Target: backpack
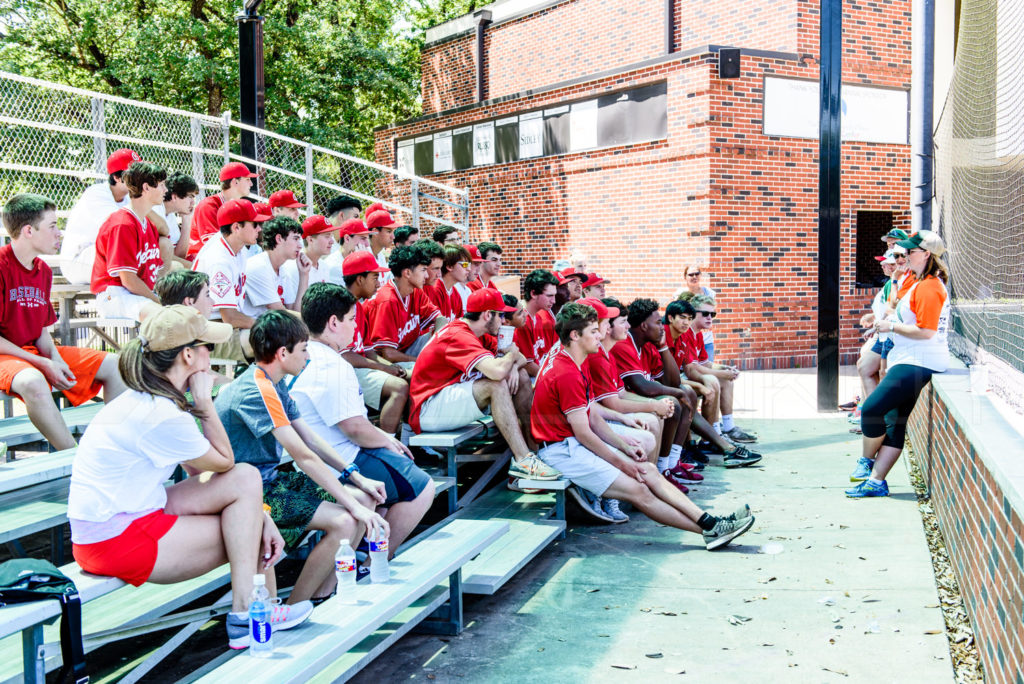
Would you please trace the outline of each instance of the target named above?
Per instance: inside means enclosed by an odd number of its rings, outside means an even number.
[[[77,588],[58,568],[48,561],[32,559],[15,559],[0,564],[0,607],[49,599],[58,600],[61,604],[60,637],[63,665],[58,677],[61,682],[69,673],[77,684],[86,684],[89,680],[85,670],[85,660],[82,636],[81,603]]]

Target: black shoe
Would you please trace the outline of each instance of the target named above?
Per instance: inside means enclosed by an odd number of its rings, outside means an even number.
[[[762,459],[762,455],[750,451],[745,447],[741,446],[737,446],[734,450],[724,455],[723,463],[726,468],[748,467],[757,463]]]
[[[690,448],[687,453],[695,462],[707,464],[709,461],[709,455],[716,455],[720,451],[709,442],[703,441],[697,445]]]

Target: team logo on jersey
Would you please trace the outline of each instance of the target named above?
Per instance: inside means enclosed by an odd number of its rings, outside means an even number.
[[[231,282],[225,273],[221,271],[216,271],[209,283],[210,290],[218,297],[222,298],[226,297],[236,286]]]

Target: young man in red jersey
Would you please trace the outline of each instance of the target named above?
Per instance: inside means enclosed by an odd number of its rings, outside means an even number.
[[[557,284],[556,276],[544,269],[537,269],[528,274],[524,281],[523,286],[526,303],[526,324],[522,327],[515,330],[513,341],[526,360],[525,369],[530,377],[536,377],[542,358],[557,341],[551,309],[554,303]]]
[[[470,295],[465,316],[444,327],[424,348],[413,370],[410,386],[411,403],[408,422],[416,433],[445,431],[460,428],[484,417],[489,410],[499,431],[505,439],[512,453],[509,475],[518,478],[549,480],[558,479],[559,473],[539,460],[531,450],[524,436],[530,434],[530,405],[534,395],[528,378],[522,369],[526,359],[515,348],[499,359],[481,342],[484,335],[496,336],[501,323],[500,313],[516,310],[505,305],[500,292],[486,287]]]
[[[129,190],[130,202],[129,207],[117,210],[107,218],[97,234],[90,290],[95,294],[97,311],[102,317],[139,319],[140,310],[146,302],[160,303],[153,291],[154,282],[168,269],[161,255],[159,233],[147,216],[155,206],[163,203],[166,173],[160,166],[145,162],[135,162],[124,172],[124,180]]]
[[[444,245],[444,257],[442,262],[441,277],[435,284],[432,299],[443,315],[450,320],[461,318],[465,310],[462,298],[456,287],[457,284],[466,284],[471,264],[471,256],[465,248],[458,244]]]
[[[473,291],[486,287],[497,289],[492,280],[499,276],[502,265],[502,248],[494,242],[485,241],[480,243],[477,247],[481,260],[478,278],[466,285]]]
[[[417,358],[410,353],[421,335],[438,330],[448,322],[429,300],[422,288],[427,279],[431,258],[419,247],[396,248],[389,257],[389,263],[394,279],[378,292],[371,316],[369,343],[380,356],[391,363],[406,363],[408,371]]]
[[[53,276],[51,268],[38,257],[57,254],[61,236],[54,202],[37,194],[17,194],[3,208],[3,222],[12,242],[0,248],[0,391],[20,397],[25,404],[29,419],[55,450],[72,448],[75,443],[51,394],[53,389],[60,390],[72,404],[79,405],[97,395],[102,387],[107,402],[125,390],[119,371],[117,356],[86,348],[56,346],[47,328],[57,321],[50,297]]]
[[[754,521],[747,505],[728,516],[716,517],[702,510],[664,479],[646,459],[639,446],[617,435],[605,420],[605,411],[594,401],[592,380],[585,360],[600,349],[599,317],[592,307],[569,302],[562,309],[555,320],[561,346],[546,357],[539,375],[531,412],[531,425],[534,437],[541,446],[540,455],[544,461],[561,471],[563,476],[595,496],[625,500],[657,522],[679,529],[702,534],[708,551],[719,548],[750,529]]]
[[[448,304],[441,295],[438,288],[442,276],[445,248],[430,239],[425,239],[413,244],[419,249],[430,259],[427,278],[423,285],[423,290],[427,297],[438,309],[443,317],[449,321],[453,320]],[[429,338],[429,335],[419,337],[418,344],[414,344],[411,354],[416,355]]]
[[[401,226],[386,209],[375,209],[375,205],[371,205],[366,212],[366,226],[371,232],[369,243],[369,249],[374,255],[379,265],[387,270],[387,255],[394,246],[394,230]],[[382,273],[383,285],[390,279],[390,271],[386,270]]]
[[[355,329],[351,343],[342,353],[343,358],[353,366],[366,405],[380,412],[380,428],[391,434],[399,434],[409,394],[408,371],[400,365],[381,362],[375,350],[367,344],[370,335],[368,307],[379,289],[379,277],[384,271],[370,252],[360,251],[350,254],[342,264],[344,286],[355,299],[354,314]]]
[[[292,190],[280,190],[271,194],[267,201],[273,217],[284,216],[300,223],[301,217],[298,210],[306,207],[306,204],[299,202]]]
[[[220,193],[206,197],[197,204],[194,212],[190,232],[190,238],[187,257],[193,260],[206,242],[216,237],[221,228],[217,222],[218,211],[226,203],[232,200],[246,198],[252,187],[252,179],[257,177],[246,165],[240,162],[231,162],[222,167],[219,177],[222,188]]]

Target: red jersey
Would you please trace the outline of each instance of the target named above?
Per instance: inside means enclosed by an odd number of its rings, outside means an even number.
[[[450,292],[446,290],[442,278],[423,288],[429,300],[437,307],[441,315],[450,321],[462,317],[464,312],[462,303],[462,299],[454,287]]]
[[[685,366],[686,350],[686,345],[684,341],[684,336],[685,332],[678,337],[673,342],[671,326],[665,323],[664,327],[665,333],[664,342],[669,348],[680,370]]]
[[[472,291],[476,291],[482,289],[486,287],[491,289],[498,290],[497,286],[493,284],[493,279],[485,285],[483,284],[482,279],[478,277],[475,281],[467,282],[467,287]]]
[[[702,363],[708,361],[708,354],[705,347],[703,332],[694,333],[689,327],[678,339],[682,343],[683,355],[681,360],[677,356],[677,362],[681,370],[687,365],[691,363]]]
[[[645,343],[642,348],[638,348],[631,333],[627,333],[627,337],[614,345],[610,353],[611,357],[614,361],[619,375],[622,380],[631,375],[642,375],[646,380],[656,379],[664,375],[659,352],[652,343]]]
[[[121,286],[120,272],[134,272],[149,288],[153,288],[159,269],[164,265],[159,250],[159,234],[147,217],[143,225],[130,209],[120,209],[109,216],[99,229],[95,245],[96,254],[93,266],[90,290],[97,295],[111,286]]]
[[[414,289],[408,297],[403,299],[393,281],[385,285],[377,294],[371,320],[369,343],[373,348],[392,347],[404,352],[412,346],[429,325],[440,313],[421,288]]]
[[[0,332],[0,336],[18,347],[34,345],[45,328],[55,323],[57,318],[49,299],[53,276],[50,267],[39,258],[35,258],[32,269],[26,269],[16,257],[11,244],[0,247]]]
[[[615,363],[605,349],[601,347],[597,352],[588,356],[584,364],[591,378],[594,401],[600,401],[606,398],[617,396],[624,387]]]
[[[448,324],[424,347],[415,364],[410,382],[410,399],[409,424],[416,433],[420,433],[420,411],[426,400],[435,395],[446,387],[458,383],[477,380],[483,375],[474,368],[482,360],[493,357],[493,353],[487,350],[463,319]]]
[[[549,354],[538,373],[531,410],[531,432],[535,440],[546,442],[558,442],[574,435],[567,418],[567,414],[580,410],[589,411],[589,405],[593,399],[592,384],[586,361],[581,369],[564,348],[555,353]]]
[[[350,346],[344,350],[364,354],[368,349],[365,344],[368,338],[369,330],[368,303],[365,304],[361,301],[357,300],[355,304],[355,316],[354,318],[355,328],[353,340]]]
[[[535,362],[539,364],[547,351],[559,340],[555,330],[555,321],[550,311],[541,309],[534,318],[527,312],[525,325],[515,330],[513,341],[527,360]]]
[[[220,228],[217,221],[217,212],[224,202],[222,194],[217,194],[202,199],[195,207],[191,224],[187,257],[192,260],[208,239],[219,232]]]

